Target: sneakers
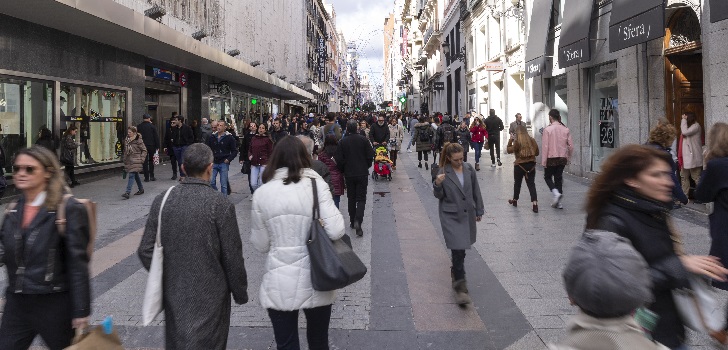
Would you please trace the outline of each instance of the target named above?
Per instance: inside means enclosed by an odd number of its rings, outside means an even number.
[[[550,205],[554,208],[563,209],[563,207],[561,203],[563,196],[557,189],[553,189],[552,192],[553,196],[552,205]]]
[[[539,211],[538,204],[532,204],[532,210],[534,213],[538,213]]]
[[[492,168],[495,168],[496,166],[495,162],[494,164],[493,162],[491,165]]]
[[[476,163],[475,166],[476,171],[480,171],[480,167],[479,163]]]
[[[407,153],[412,153],[412,151],[413,150],[409,149],[408,148]]]
[[[418,168],[422,168],[422,163],[420,162],[419,161]]]
[[[497,165],[500,166],[502,166],[502,163],[500,159],[497,160]]]
[[[129,192],[125,192],[122,196],[124,199],[128,199],[130,198],[130,194]]]
[[[150,180],[152,181],[156,181],[156,179],[153,175]]]
[[[142,189],[138,190],[134,195],[140,195],[144,194],[144,190]]]

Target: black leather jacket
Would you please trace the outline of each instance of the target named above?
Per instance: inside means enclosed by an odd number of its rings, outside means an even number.
[[[63,292],[70,292],[72,303],[72,318],[79,318],[90,316],[90,302],[89,257],[87,251],[89,239],[89,230],[88,219],[85,207],[73,198],[69,199],[66,210],[66,232],[62,237],[57,230],[55,211],[49,211],[43,206],[27,228],[21,229],[25,198],[21,196],[15,209],[8,211],[0,229],[0,261],[7,266],[8,276],[8,284],[7,293],[30,294],[45,294]]]

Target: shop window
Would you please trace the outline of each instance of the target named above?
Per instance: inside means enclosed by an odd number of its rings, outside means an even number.
[[[591,169],[596,172],[600,171],[602,162],[611,155],[619,144],[619,133],[618,94],[616,62],[596,67],[590,70],[590,100],[591,128],[591,140],[592,158]]]
[[[19,150],[34,145],[38,138],[40,129],[45,128],[53,130],[53,86],[52,82],[34,81],[10,77],[0,76],[0,143],[5,151],[5,173],[10,172],[12,156]]]
[[[568,117],[567,92],[567,82],[566,75],[564,74],[550,79],[549,84],[550,104],[553,109],[558,109],[562,117],[562,123],[567,124]]]
[[[61,107],[61,133],[74,124],[79,130],[77,134],[77,141],[83,143],[77,153],[77,161],[79,165],[86,164],[120,161],[121,148],[123,140],[126,134],[126,93],[121,91],[102,89],[91,87],[62,84],[60,93]]]

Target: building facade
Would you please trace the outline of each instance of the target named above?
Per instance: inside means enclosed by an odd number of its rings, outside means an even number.
[[[530,5],[533,13],[552,13],[549,19],[531,17],[526,54],[526,97],[530,106],[528,113],[536,131],[546,126],[548,110],[554,108],[560,111],[574,138],[575,153],[567,170],[578,175],[590,177],[598,173],[604,160],[622,145],[646,142],[650,130],[660,118],[666,118],[679,128],[681,115],[687,112],[695,113],[699,124],[709,131],[711,124],[727,119],[721,111],[728,102],[728,73],[722,68],[726,57],[722,44],[728,25],[728,10],[723,2],[691,0],[645,1],[638,6],[623,0],[606,1],[536,0]]]

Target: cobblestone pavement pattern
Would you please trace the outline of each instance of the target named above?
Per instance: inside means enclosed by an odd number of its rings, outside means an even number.
[[[541,213],[531,213],[526,187],[522,189],[522,207],[515,208],[506,204],[512,193],[512,158],[505,155],[503,167],[490,168],[485,156],[479,176],[487,213],[478,228],[478,241],[465,260],[473,306],[462,310],[454,304],[449,275],[449,253],[445,248],[437,213],[437,202],[431,193],[430,172],[417,168],[416,153],[401,152],[398,169],[392,181],[370,181],[363,238],[353,237],[354,249],[371,270],[363,280],[339,292],[332,314],[330,344],[333,349],[546,349],[545,345],[562,337],[569,318],[576,310],[569,303],[562,285],[561,272],[569,249],[581,233],[584,223],[583,203],[589,181],[567,176],[565,180],[564,210],[549,208],[550,196],[539,169],[537,184]],[[125,182],[116,176],[84,184],[73,191],[80,198],[93,198],[98,204],[99,229],[92,269],[94,299],[92,321],[97,323],[108,315],[112,316],[125,345],[128,349],[158,349],[164,347],[162,315],[149,327],[141,327],[141,302],[147,274],[136,257],[136,251],[152,198],[175,183],[169,180],[169,164],[158,167],[159,181],[144,183],[146,194],[123,201],[121,195]],[[249,281],[250,302],[244,306],[233,305],[228,349],[269,349],[275,347],[267,313],[259,306],[258,295],[265,256],[253,249],[249,242],[250,203],[246,177],[238,173],[230,177],[234,194],[229,198],[236,205]],[[710,241],[705,215],[683,209],[677,212],[677,225],[684,235],[686,250],[691,253],[707,253]],[[691,349],[711,349],[711,343],[706,337],[690,333]],[[6,272],[1,271],[0,288],[6,288]],[[340,202],[346,218],[346,199],[345,195]],[[40,340],[36,339],[34,349],[44,349]]]

